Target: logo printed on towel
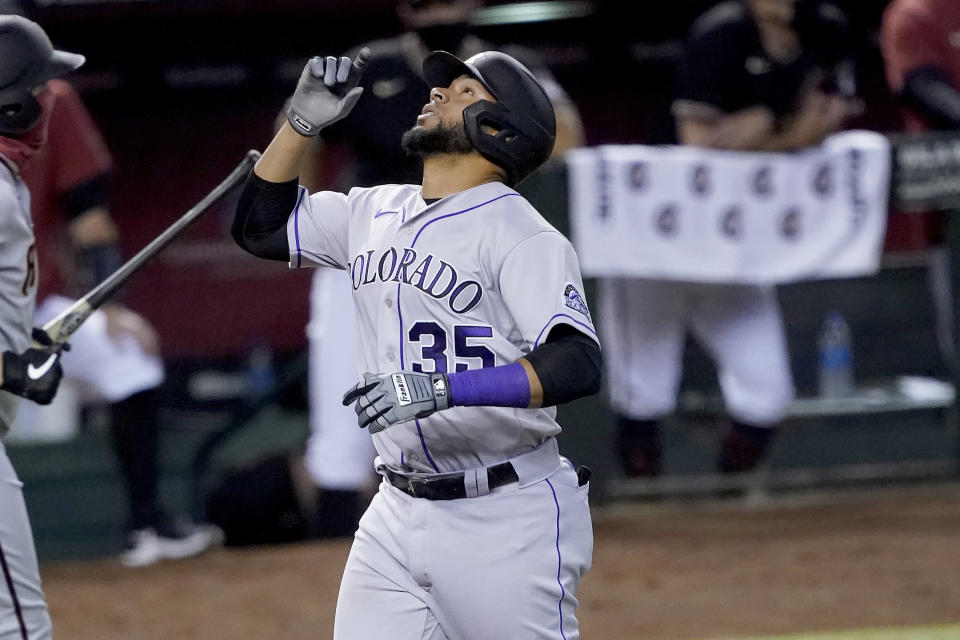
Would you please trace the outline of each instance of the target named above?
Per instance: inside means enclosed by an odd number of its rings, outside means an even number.
[[[812,187],[814,192],[821,197],[827,197],[833,190],[833,173],[830,163],[823,163],[815,173]]]
[[[691,176],[691,186],[692,192],[698,195],[703,196],[707,195],[711,190],[710,175],[709,167],[703,164],[694,165]]]
[[[802,232],[802,212],[799,207],[790,207],[784,213],[780,222],[780,231],[784,238],[790,241],[794,241],[798,240]]]
[[[655,227],[659,233],[665,236],[675,235],[678,230],[679,215],[678,214],[677,206],[673,204],[666,204],[655,218]]]
[[[772,166],[761,166],[756,172],[753,177],[752,183],[753,191],[759,196],[770,196],[773,192]]]
[[[736,205],[727,210],[721,219],[720,226],[720,230],[723,235],[732,240],[738,240],[742,234],[743,218],[742,212]]]
[[[629,171],[629,183],[631,188],[638,191],[644,190],[649,185],[649,172],[647,163],[643,162],[638,162],[631,165]]]

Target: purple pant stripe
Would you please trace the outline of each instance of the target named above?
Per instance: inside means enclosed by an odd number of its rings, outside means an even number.
[[[0,565],[2,569],[6,585],[10,594],[14,609],[20,629],[20,633],[22,640],[29,640],[27,631],[18,597],[15,590],[11,573],[1,544],[0,545]]]
[[[557,533],[556,538],[556,547],[558,559],[557,581],[560,588],[561,594],[558,604],[559,620],[559,625],[561,637],[566,640],[565,633],[563,627],[563,618],[562,605],[565,598],[565,590],[561,580],[562,557],[559,546],[560,530],[560,508],[555,489],[548,478],[546,481],[551,490],[555,504],[557,509],[556,526]]]

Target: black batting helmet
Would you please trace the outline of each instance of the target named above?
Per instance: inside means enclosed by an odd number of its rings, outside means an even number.
[[[81,55],[53,49],[48,37],[39,25],[25,18],[14,15],[2,15],[0,19],[0,134],[15,135],[27,132],[41,117],[41,108],[32,91],[52,78],[64,75],[82,65],[86,59]]]
[[[496,104],[483,99],[464,109],[463,116],[467,136],[480,154],[507,171],[508,184],[516,185],[547,160],[552,152],[556,136],[556,121],[551,101],[540,84],[528,69],[512,57],[501,52],[489,51],[480,53],[464,61],[445,51],[434,51],[426,59],[423,65],[424,76],[431,86],[448,87],[456,78],[465,75],[475,78],[497,99]]]

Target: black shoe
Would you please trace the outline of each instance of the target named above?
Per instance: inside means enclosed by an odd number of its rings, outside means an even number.
[[[659,421],[655,420],[638,420],[626,418],[621,418],[618,423],[617,452],[623,474],[628,478],[651,478],[659,476],[662,471],[662,442]]]
[[[735,421],[721,443],[721,447],[717,462],[717,468],[722,473],[729,474],[753,471],[770,448],[776,429],[769,427],[756,427]]]

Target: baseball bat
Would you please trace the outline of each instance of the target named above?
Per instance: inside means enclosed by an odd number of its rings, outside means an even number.
[[[239,165],[218,185],[193,207],[97,286],[55,318],[44,325],[42,330],[53,345],[60,346],[66,343],[70,337],[82,324],[97,309],[108,299],[137,271],[149,260],[156,255],[184,230],[203,215],[217,200],[244,179],[261,155],[258,151],[250,150]]]

